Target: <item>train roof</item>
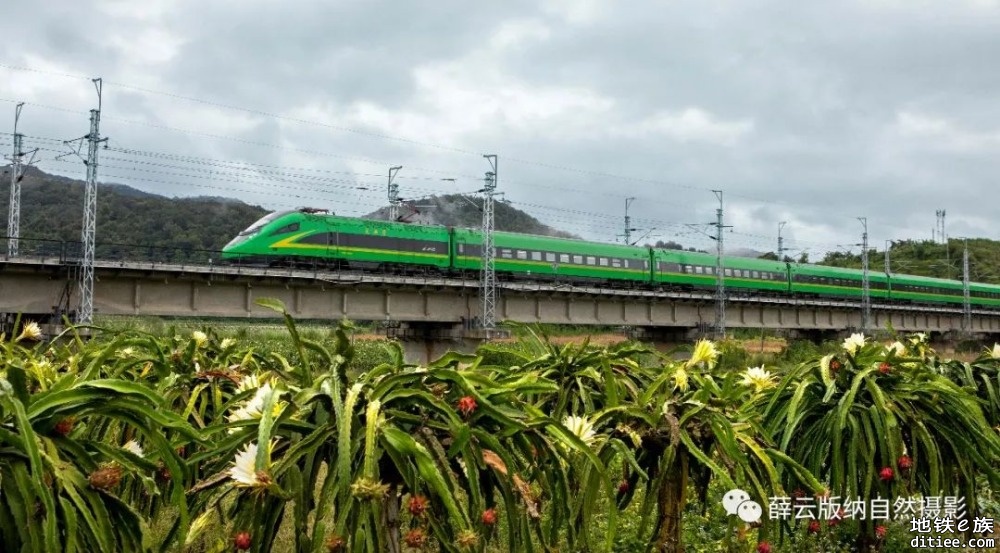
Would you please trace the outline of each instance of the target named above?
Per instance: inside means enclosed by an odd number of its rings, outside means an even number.
[[[779,261],[755,258],[723,256],[723,266],[733,268],[744,268],[753,270],[780,271],[786,270],[786,263]],[[658,248],[654,248],[656,255],[669,258],[681,263],[697,263],[715,266],[717,257],[715,254]]]
[[[830,275],[861,278],[864,273],[859,269],[846,268],[813,264],[777,261],[757,258],[724,256],[723,264],[728,267],[767,270],[779,270],[787,265],[797,272],[807,274]],[[287,215],[298,214],[371,223],[377,223],[434,229],[446,229],[449,225],[438,225],[418,224],[343,216],[325,209],[305,207],[295,209],[274,211],[265,215],[239,234],[246,234],[253,230]],[[504,231],[497,231],[496,235],[510,238],[527,240],[527,243],[571,243],[604,249],[604,251],[617,250],[648,250],[647,246],[633,246],[614,243],[590,241],[578,238],[560,237]],[[667,255],[679,260],[693,262],[715,263],[716,256],[710,253],[652,248],[657,255]],[[890,278],[894,281],[943,286],[963,286],[962,281],[897,273],[891,273]],[[970,287],[982,290],[1000,290],[1000,285],[977,282],[970,282]],[[884,281],[887,277],[883,271],[869,271],[870,280]],[[480,228],[452,227],[456,230],[481,235]]]
[[[801,274],[808,274],[824,276],[833,276],[845,278],[863,278],[863,271],[858,269],[810,264],[798,263],[790,263],[793,272]],[[888,280],[884,272],[878,271],[869,271],[869,280],[882,281]]]
[[[541,247],[545,245],[572,244],[578,247],[586,247],[603,251],[613,251],[648,252],[648,248],[639,246],[632,246],[621,244],[591,241],[576,238],[560,237],[502,231],[495,231],[494,237],[521,243],[526,247]],[[454,231],[476,236],[481,240],[481,229],[454,227]]]
[[[931,285],[945,287],[962,287],[963,285],[962,281],[932,277],[921,276],[905,274],[900,274],[892,273],[891,278],[895,281],[912,283],[924,285]]]

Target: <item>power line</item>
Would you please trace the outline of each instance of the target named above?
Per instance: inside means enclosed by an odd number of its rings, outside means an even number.
[[[283,169],[279,166],[241,162],[237,162],[200,158],[194,156],[128,149],[114,148],[110,150],[132,155],[181,161],[188,163],[213,166],[223,166],[231,170],[248,171],[247,166],[254,168],[258,173],[267,174],[285,175],[303,179],[322,180],[325,187],[330,182],[339,182],[353,185],[364,184],[345,180],[334,181],[306,175],[292,174],[285,172],[274,172],[266,169]],[[524,202],[514,202],[519,205],[566,213],[572,213],[586,216],[592,220],[597,217],[606,218],[614,217],[606,214],[552,207]],[[630,222],[641,221],[649,222],[651,227],[655,228],[672,227],[682,227],[681,223],[669,222],[648,218],[638,218],[630,216]],[[344,172],[307,168],[295,168],[296,171],[306,172],[339,174]],[[435,193],[450,194],[456,193],[456,190],[447,190],[422,188],[422,190]],[[821,243],[798,240],[795,243],[804,244],[809,243],[829,249],[830,245]],[[733,233],[753,238],[764,238],[760,235],[745,233]],[[426,169],[428,171],[453,174],[445,171]],[[431,181],[434,177],[418,177]],[[41,140],[56,140],[42,137],[36,137]],[[421,190],[421,187],[412,187],[416,190]],[[188,171],[194,170],[185,166]],[[261,178],[255,176],[251,178]]]

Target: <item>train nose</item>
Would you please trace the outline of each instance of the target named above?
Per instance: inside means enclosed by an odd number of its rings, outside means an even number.
[[[225,245],[222,249],[223,253],[231,250],[240,244],[246,241],[250,236],[237,236]]]

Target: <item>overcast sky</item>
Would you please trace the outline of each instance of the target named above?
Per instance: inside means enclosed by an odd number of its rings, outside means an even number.
[[[711,189],[724,190],[728,248],[776,249],[778,221],[787,221],[783,234],[792,253],[807,249],[811,255],[861,242],[860,216],[867,216],[870,242],[881,250],[886,239],[930,239],[937,209],[947,209],[948,235],[997,238],[995,182],[1000,174],[1000,0],[881,0],[826,2],[791,0],[688,0],[655,2],[584,0],[391,2],[379,1],[124,0],[120,1],[6,0],[0,30],[0,149],[9,150],[15,102],[25,101],[19,129],[40,152],[42,170],[83,178],[85,169],[78,159],[54,160],[65,148],[60,141],[84,136],[97,95],[88,78],[104,78],[101,134],[110,137],[99,178],[170,196],[226,195],[277,209],[307,204],[357,216],[384,205],[387,169],[402,164],[397,181],[404,197],[481,188],[487,153],[499,155],[499,187],[509,200],[554,227],[608,242],[621,232],[626,196],[639,235],[708,247],[712,242],[685,224],[713,222],[718,203]]]

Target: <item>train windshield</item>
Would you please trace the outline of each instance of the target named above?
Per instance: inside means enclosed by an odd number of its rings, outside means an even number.
[[[250,236],[257,233],[265,226],[276,219],[289,213],[292,213],[289,211],[279,211],[267,215],[258,220],[245,230],[240,232],[238,236]]]

